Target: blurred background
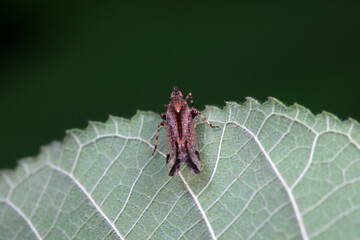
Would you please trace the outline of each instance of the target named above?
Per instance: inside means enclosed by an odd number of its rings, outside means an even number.
[[[324,110],[333,113],[343,120],[352,117],[360,121],[359,67],[360,61],[359,2],[327,1],[308,4],[295,2],[267,2],[259,4],[241,1],[237,3],[217,2],[196,3],[188,1],[170,1],[142,2],[126,1],[93,3],[74,1],[70,2],[36,1],[20,2],[0,2],[0,107],[1,111],[0,168],[13,168],[19,158],[37,155],[41,145],[45,145],[54,140],[63,140],[66,129],[86,127],[88,120],[105,121],[109,114],[130,118],[135,114],[137,109],[153,111],[159,113],[164,110],[163,105],[168,102],[173,85],[177,85],[184,94],[193,93],[195,105],[201,111],[206,104],[223,107],[226,100],[244,102],[246,96],[251,96],[264,103],[270,95],[289,105],[297,102],[317,114]]]

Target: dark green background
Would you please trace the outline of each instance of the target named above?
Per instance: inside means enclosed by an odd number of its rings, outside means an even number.
[[[303,3],[270,1],[263,3],[246,2],[232,3],[219,1],[215,3],[208,2],[196,3],[190,1],[122,2],[89,2],[57,3],[30,1],[32,3],[1,3],[0,10],[1,35],[0,40],[0,105],[1,113],[0,168],[14,167],[17,159],[38,154],[40,146],[64,138],[66,128],[85,128],[88,120],[105,121],[109,113],[129,118],[134,115],[137,109],[161,112],[168,101],[172,86],[176,84],[186,95],[191,90],[197,108],[201,110],[206,105],[224,106],[224,100],[243,102],[246,96],[251,96],[263,102],[271,95],[289,105],[298,102],[317,114],[326,109],[344,120],[350,116],[359,120],[360,35],[359,30],[360,17],[358,4],[344,1]]]

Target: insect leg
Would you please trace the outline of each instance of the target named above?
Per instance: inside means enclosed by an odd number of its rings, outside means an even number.
[[[158,124],[157,133],[155,142],[154,149],[152,153],[153,156],[157,148],[159,133],[161,125],[162,126],[164,126],[164,122],[162,122]]]
[[[191,102],[190,100],[191,104],[191,108],[193,109],[194,107],[192,93],[189,93],[185,100],[186,100],[186,103],[189,99],[190,98]]]
[[[194,121],[194,128],[196,128],[197,123],[198,115],[192,113]]]
[[[164,120],[166,120],[166,114],[162,113],[161,114],[161,118]]]
[[[198,115],[200,115],[208,125],[212,128],[219,128],[218,126],[214,126],[202,115],[200,111],[199,111],[195,108],[193,108],[192,111],[192,115],[196,117]]]

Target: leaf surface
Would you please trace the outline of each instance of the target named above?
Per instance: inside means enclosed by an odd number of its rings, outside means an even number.
[[[197,175],[190,173],[184,166],[178,177],[168,177],[165,168],[165,129],[161,130],[159,141],[159,150],[153,157],[152,153],[159,116],[150,112],[139,112],[130,120],[112,117],[105,123],[90,123],[86,130],[70,130],[63,143],[55,142],[43,148],[37,158],[21,160],[15,171],[2,171],[0,182],[0,239],[354,239],[360,236],[360,125],[352,120],[341,122],[331,114],[324,113],[315,117],[309,111],[298,105],[286,107],[273,98],[261,105],[250,98],[242,105],[229,101],[223,110],[210,106],[203,112],[218,129],[212,129],[199,120],[196,129],[202,163],[202,172]]]

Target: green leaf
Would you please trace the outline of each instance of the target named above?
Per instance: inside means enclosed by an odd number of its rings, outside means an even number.
[[[165,168],[165,129],[161,130],[158,153],[152,156],[156,126],[161,121],[157,113],[139,112],[130,120],[112,117],[105,123],[90,123],[86,131],[76,130],[69,131],[64,143],[55,142],[43,149],[37,158],[20,161],[16,171],[2,171],[0,183],[0,239],[248,239],[356,239],[360,234],[360,125],[352,120],[341,122],[331,114],[323,113],[315,117],[309,111],[298,105],[286,107],[273,98],[262,105],[249,98],[243,105],[229,102],[223,110],[210,106],[203,112],[213,124],[221,127],[214,130],[199,120],[196,130],[203,166],[202,172],[197,175],[191,173],[184,167],[179,175],[171,178],[167,176]]]

